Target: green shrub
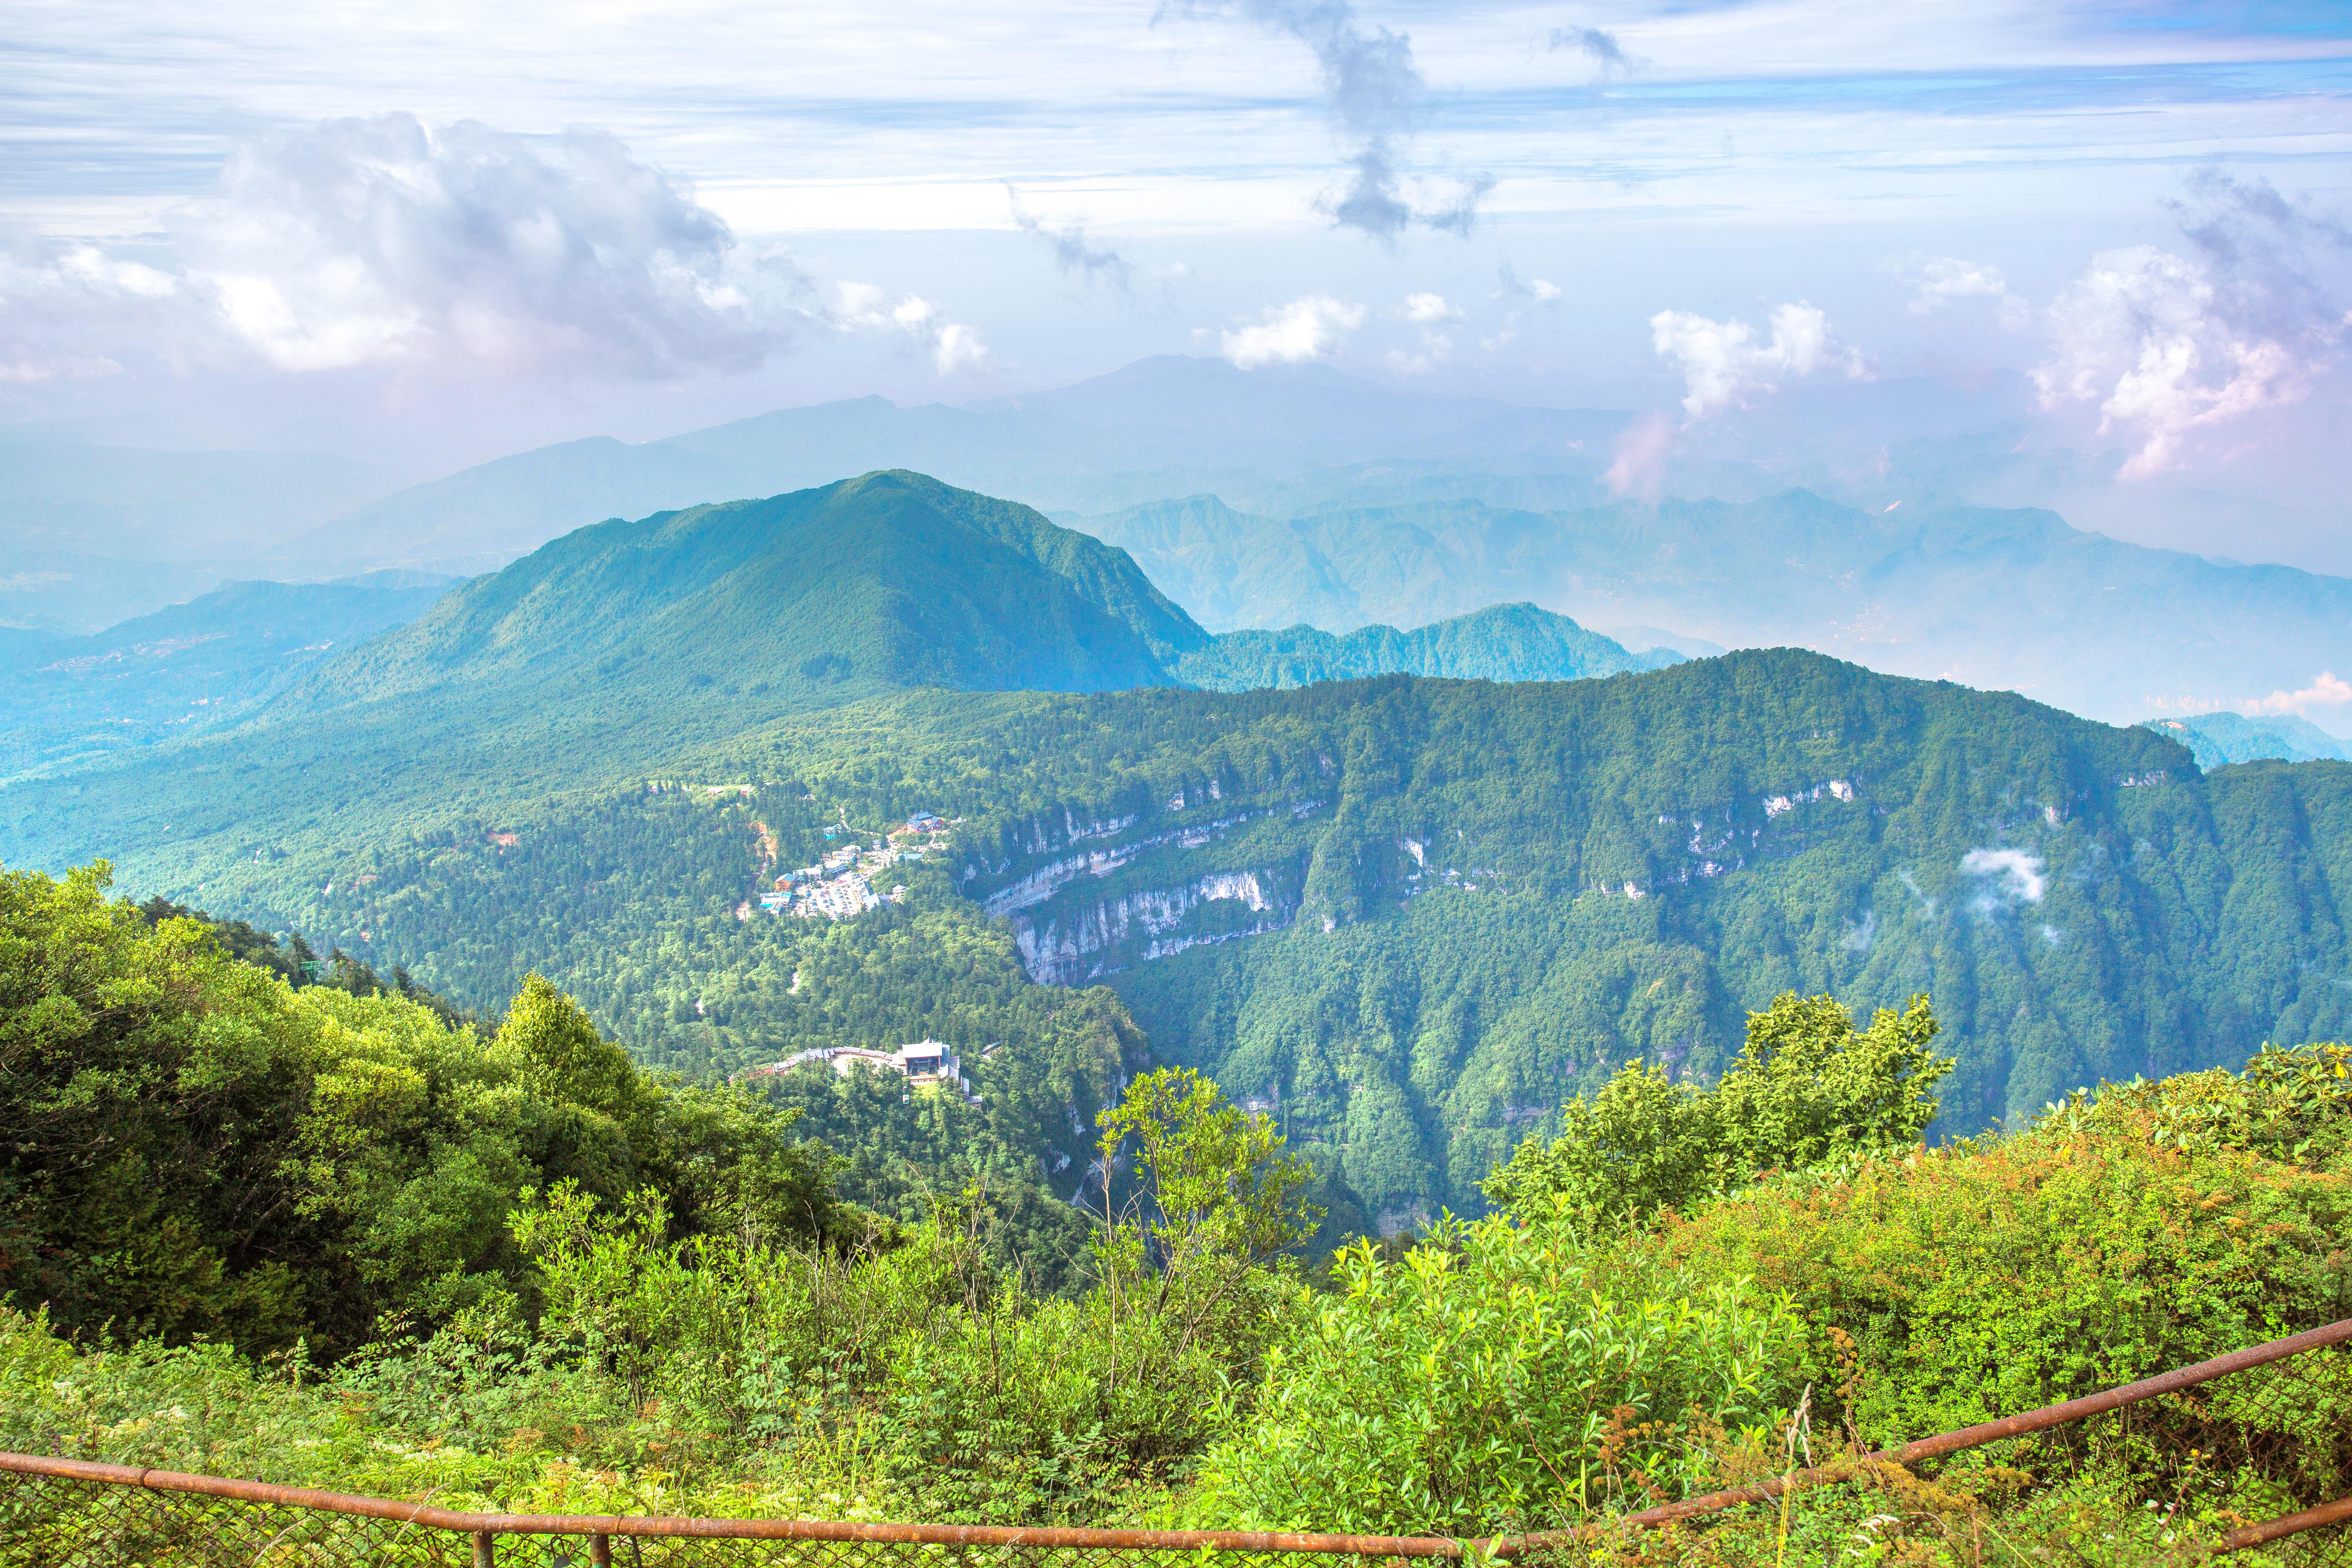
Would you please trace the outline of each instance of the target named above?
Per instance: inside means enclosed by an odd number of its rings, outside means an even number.
[[[1902,1014],[1882,1008],[1864,1031],[1831,995],[1805,998],[1790,992],[1748,1018],[1744,1050],[1718,1084],[1706,1090],[1671,1079],[1663,1067],[1630,1061],[1593,1097],[1573,1097],[1562,1110],[1563,1131],[1551,1141],[1528,1140],[1482,1184],[1486,1196],[1500,1206],[1539,1212],[1557,1203],[1596,1216],[1687,1208],[1772,1171],[1810,1168],[1915,1143],[1938,1111],[1934,1088],[1956,1065],[1927,1049],[1938,1028],[1925,996],[1916,996]]]
[[[2352,1163],[2344,1152],[2352,1117],[2344,1046],[2264,1052],[2246,1074],[2204,1073],[2078,1096],[2015,1134],[1866,1161],[1846,1172],[1770,1181],[1626,1244],[1709,1279],[1749,1279],[1794,1299],[1812,1323],[1849,1334],[1860,1362],[1847,1412],[1873,1444],[1913,1438],[2080,1395],[2352,1315]],[[2328,1415],[2352,1432],[2352,1404]],[[1844,1380],[1822,1364],[1824,1389]]]
[[[1570,1226],[1493,1217],[1471,1223],[1449,1217],[1400,1260],[1366,1243],[1342,1252],[1333,1265],[1342,1289],[1306,1309],[1270,1359],[1265,1384],[1234,1436],[1206,1458],[1197,1517],[1225,1526],[1475,1535],[1550,1526],[1623,1499],[1677,1493],[1711,1479],[1727,1450],[1756,1446],[1801,1391],[1804,1325],[1783,1298],[1599,1249]]]

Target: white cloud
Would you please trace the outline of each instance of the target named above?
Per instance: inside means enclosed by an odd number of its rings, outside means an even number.
[[[530,142],[472,121],[430,129],[408,114],[393,114],[254,137],[229,154],[215,195],[182,209],[170,222],[167,247],[142,246],[145,261],[88,246],[12,246],[0,268],[0,327],[18,342],[74,338],[88,349],[112,337],[177,362],[247,358],[289,372],[453,363],[509,373],[555,370],[649,379],[749,369],[781,349],[801,316],[788,301],[801,277],[779,254],[746,256],[725,224],[685,187],[604,133],[581,129]],[[80,363],[89,353],[43,357]]]
[[[1775,389],[1775,376],[1831,371],[1859,378],[1866,373],[1860,353],[1835,341],[1822,311],[1802,301],[1778,306],[1770,317],[1772,334],[1769,342],[1757,343],[1753,328],[1739,321],[1717,321],[1688,312],[1664,310],[1650,318],[1655,353],[1675,363],[1687,384],[1682,407],[1696,420]]]
[[[1528,289],[1534,300],[1539,303],[1550,303],[1558,300],[1564,295],[1560,286],[1542,278],[1535,278],[1528,283]]]
[[[1913,290],[1906,309],[1914,315],[1928,315],[1957,300],[1979,298],[1994,300],[2000,305],[2002,326],[2020,331],[2031,323],[2032,313],[2030,302],[2014,291],[2000,268],[1958,258],[1916,254],[1896,263],[1895,269]]]
[[[1406,297],[1402,306],[1403,319],[1421,327],[1420,344],[1416,352],[1392,351],[1385,356],[1391,369],[1402,374],[1418,374],[1429,372],[1449,358],[1454,347],[1453,335],[1443,328],[1464,320],[1465,312],[1435,292],[1418,292]]]
[[[2326,671],[2322,671],[2311,686],[2296,691],[2281,690],[2241,705],[2241,710],[2250,715],[2293,714],[2307,717],[2314,708],[2336,707],[2352,701],[2352,685]]]
[[[940,330],[933,345],[934,364],[939,374],[943,376],[963,370],[977,369],[990,362],[990,353],[974,328],[960,323],[945,323]]]
[[[2033,372],[2044,407],[2096,400],[2102,416],[2100,432],[2128,431],[2140,445],[2121,471],[2124,478],[2144,477],[2180,466],[2188,441],[2200,429],[2303,398],[2324,365],[2278,337],[2234,327],[2206,267],[2148,245],[2103,252],[2052,304],[2046,317],[2052,337],[2052,356]]]
[[[533,142],[473,121],[430,129],[411,115],[393,114],[256,138],[238,147],[223,168],[219,197],[196,215],[181,239],[194,284],[212,294],[231,333],[272,365],[294,371],[454,359],[512,370],[564,367],[660,380],[705,369],[749,369],[781,346],[791,318],[773,295],[798,280],[788,267],[745,262],[728,226],[677,181],[636,159],[615,137],[581,129]]]
[[[1221,353],[1240,369],[1250,370],[1272,364],[1296,364],[1330,357],[1340,347],[1348,334],[1362,323],[1367,312],[1363,305],[1349,303],[1317,293],[1266,310],[1259,322],[1220,333]]]
[[[2042,858],[2022,850],[1981,848],[1969,850],[1964,857],[1960,867],[1965,874],[1996,879],[2000,885],[1998,890],[2015,900],[2032,903],[2042,900],[2048,885]]]
[[[991,359],[990,353],[975,328],[947,320],[934,302],[912,294],[893,304],[887,291],[868,283],[845,280],[836,283],[833,322],[844,331],[870,331],[900,334],[930,352],[935,370],[941,376],[984,366]]]

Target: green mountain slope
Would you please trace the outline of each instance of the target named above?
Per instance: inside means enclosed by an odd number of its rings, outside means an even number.
[[[1667,648],[1634,655],[1614,641],[1531,604],[1498,605],[1405,632],[1385,626],[1364,627],[1342,637],[1301,625],[1280,631],[1238,631],[1220,635],[1209,646],[1181,659],[1175,669],[1180,681],[1203,689],[1235,691],[1398,673],[1501,681],[1550,681],[1585,679],[1668,667],[1684,657]]]
[[[87,637],[26,639],[0,645],[0,779],[34,769],[67,767],[232,721],[250,711],[312,667],[377,633],[413,620],[446,591],[446,582],[413,586],[242,582]]]
[[[2202,778],[2185,750],[2152,732],[2100,726],[2011,695],[1885,677],[1811,653],[1740,653],[1615,679],[1504,685],[1394,677],[1282,691],[902,692],[696,737],[666,732],[667,788],[613,780],[614,756],[540,747],[435,752],[282,726],[186,749],[172,764],[0,789],[0,856],[44,867],[113,853],[127,884],[328,939],[475,1005],[494,1005],[530,967],[555,977],[644,1058],[683,1068],[742,1068],[811,1045],[925,1033],[1024,1061],[1062,987],[1112,986],[1160,1058],[1203,1066],[1239,1097],[1272,1106],[1367,1225],[1475,1203],[1475,1180],[1570,1093],[1638,1055],[1704,1078],[1736,1052],[1743,1013],[1790,987],[1876,1006],[1930,991],[1961,1066],[1946,1089],[1947,1130],[1969,1131],[2098,1079],[2239,1060],[2263,1041],[2335,1037],[2352,1025],[2352,942],[2337,911],[2352,900],[2352,765],[2263,763]],[[845,822],[866,842],[919,808],[963,818],[948,852],[901,865],[908,900],[842,925],[760,913],[751,899],[779,867],[805,863]],[[1016,964],[1040,1002],[1003,989]]]
[[[1121,553],[1022,508],[902,472],[886,472],[763,500],[730,502],[583,528],[464,588],[404,632],[326,668],[280,704],[280,720],[353,706],[484,695],[509,705],[526,691],[541,710],[572,711],[593,724],[618,704],[736,702],[712,715],[722,731],[740,727],[750,715],[904,686],[1090,690],[1162,681],[1162,665],[1209,639]]]
[[[2210,769],[2231,763],[2270,760],[2295,761],[2352,760],[2345,743],[2307,721],[2293,714],[2252,717],[2226,711],[2179,718],[2147,721],[2144,726],[2189,747],[2200,768]]]

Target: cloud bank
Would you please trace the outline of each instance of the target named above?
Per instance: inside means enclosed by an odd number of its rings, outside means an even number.
[[[455,363],[505,373],[558,371],[649,380],[749,369],[784,347],[801,317],[789,301],[804,281],[782,255],[746,255],[725,223],[667,174],[635,158],[615,137],[583,129],[532,142],[471,121],[434,129],[404,113],[254,137],[226,160],[215,196],[184,209],[144,258],[19,241],[0,268],[0,319],[12,341],[39,344],[127,338],[174,363],[247,358],[291,373]]]
[[[2198,437],[2254,413],[2302,400],[2334,365],[2352,317],[2342,306],[2352,237],[2342,226],[2315,217],[2262,182],[2242,182],[2210,170],[2191,180],[2189,199],[2173,204],[2191,256],[2145,245],[2104,251],[2053,300],[2044,314],[2051,355],[2033,373],[2044,408],[2095,403],[2102,434],[2125,433],[2137,447],[2120,472],[2129,479],[2183,467]]]
[[[2307,718],[2314,709],[2339,707],[2352,700],[2352,684],[2336,677],[2330,671],[2322,671],[2311,686],[2295,691],[2281,690],[2241,705],[2241,710],[2251,716],[2291,714]]]

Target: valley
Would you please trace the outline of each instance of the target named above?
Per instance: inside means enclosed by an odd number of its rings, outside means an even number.
[[[1874,1007],[1931,993],[1959,1065],[1943,1092],[1942,1136],[2010,1123],[2082,1085],[2239,1060],[2266,1040],[2323,1039],[2345,1029],[2352,952],[2338,921],[2352,766],[2322,762],[2202,770],[2158,731],[2112,729],[2012,695],[1899,679],[1797,650],[1735,654],[1561,681],[1480,681],[1398,674],[1231,692],[1183,689],[1173,673],[1218,647],[1119,554],[999,503],[905,475],[591,531],[442,598],[422,619],[319,667],[243,726],[112,766],[0,788],[0,857],[57,868],[107,857],[125,886],[309,935],[486,1009],[535,970],[561,984],[642,1061],[725,1073],[818,1047],[938,1038],[974,1063],[988,1121],[988,1075],[1034,1061],[1009,1019],[1093,994],[1155,1059],[1197,1067],[1281,1120],[1359,1227],[1394,1228],[1480,1205],[1479,1179],[1569,1095],[1637,1057],[1696,1083],[1722,1071],[1744,1014],[1790,988]],[[992,1134],[1054,1169],[1053,1116],[1028,1110]],[[824,956],[863,953],[902,981],[841,990]],[[1328,667],[1345,639],[1294,640]],[[985,952],[982,991],[950,981]],[[677,789],[648,780],[747,780]],[[1538,611],[1509,624],[1553,636]]]

